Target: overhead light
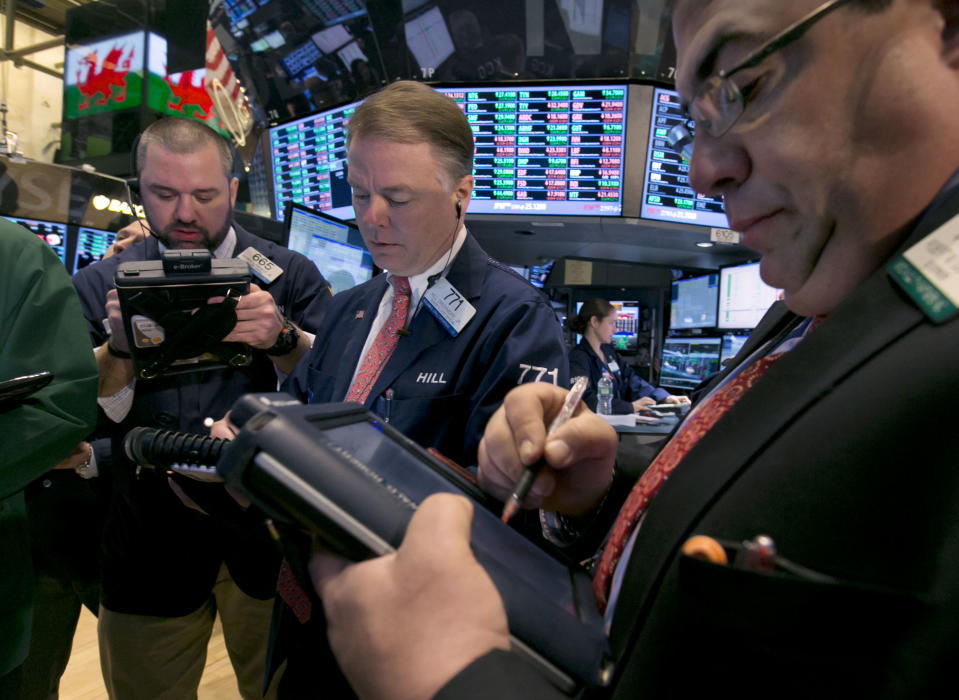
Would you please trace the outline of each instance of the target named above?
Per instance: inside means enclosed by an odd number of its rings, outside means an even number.
[[[697,247],[706,248],[713,247],[714,243],[707,241],[697,242],[696,245]]]

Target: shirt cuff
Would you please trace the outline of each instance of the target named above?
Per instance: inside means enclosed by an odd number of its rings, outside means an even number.
[[[132,407],[134,396],[135,379],[114,395],[98,397],[97,401],[99,405],[110,420],[116,423],[120,423],[125,419]]]

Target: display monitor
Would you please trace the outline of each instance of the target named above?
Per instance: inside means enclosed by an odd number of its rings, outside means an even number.
[[[282,60],[284,66],[290,75],[299,75],[312,66],[315,62],[321,58],[322,54],[314,41],[311,39],[304,42],[300,45],[289,52]]]
[[[640,310],[639,302],[634,301],[610,301],[616,312],[616,329],[613,334],[612,343],[620,353],[631,354],[636,352],[638,344],[638,334]]]
[[[353,41],[353,36],[345,25],[335,25],[319,31],[312,35],[312,40],[322,53],[330,54],[346,44]]]
[[[288,249],[302,253],[314,263],[329,283],[334,294],[371,279],[374,271],[372,259],[368,251],[356,242],[362,239],[357,228],[302,206],[290,205],[286,223],[288,231]]]
[[[55,222],[8,216],[3,216],[7,220],[21,225],[33,232],[53,249],[60,261],[66,265],[66,253],[68,233],[66,224]]]
[[[116,239],[115,232],[80,226],[78,230],[72,269],[74,273],[78,270],[102,259],[107,249]]]
[[[620,216],[622,212],[627,93],[626,84],[545,86],[537,85],[507,86],[485,85],[434,88],[454,100],[467,116],[475,137],[474,186],[469,207],[470,214]],[[344,219],[353,218],[350,189],[346,181],[346,127],[350,115],[362,101],[358,101],[269,128],[274,214],[279,220],[285,201],[295,201]]]
[[[722,342],[720,356],[720,365],[724,366],[728,360],[732,359],[739,351],[745,343],[748,338],[748,334],[743,334],[727,333],[722,336]]]
[[[667,337],[663,344],[661,368],[659,386],[689,391],[694,388],[707,377],[720,369],[720,356],[722,339],[718,337]]]
[[[764,283],[759,274],[760,263],[756,262],[720,268],[720,279],[717,326],[721,329],[751,329],[755,327],[771,305],[780,297],[781,291]]]
[[[137,31],[132,33],[78,45],[68,45],[65,57],[63,81],[63,118],[70,119],[140,106],[143,89],[145,58],[145,32]]]
[[[363,0],[301,0],[303,5],[307,8],[319,19],[328,25],[344,22],[350,19],[364,15],[366,11]]]
[[[529,272],[528,279],[532,285],[538,288],[544,288],[546,280],[547,280],[552,269],[553,263],[552,261],[538,265],[529,266]]]
[[[200,121],[229,139],[229,133],[219,119],[211,97],[207,91],[205,83],[206,72],[204,67],[172,74],[167,74],[168,54],[168,43],[165,38],[151,32],[148,36],[146,84],[146,104],[151,110],[172,116],[187,117]]]
[[[719,274],[714,273],[675,281],[671,284],[670,330],[679,330],[716,327]]]
[[[439,7],[434,6],[421,14],[405,22],[404,29],[407,47],[420,67],[424,68],[440,66],[455,51],[455,47],[445,21]]]
[[[505,85],[485,84],[435,88],[453,99],[463,109],[472,128],[476,147],[474,161],[474,185],[469,210],[473,214],[621,216],[623,209],[623,182],[628,93],[626,84],[531,85]]]
[[[695,193],[689,182],[689,166],[676,151],[669,147],[667,139],[669,131],[677,125],[684,124],[692,131],[693,123],[685,117],[678,94],[674,91],[656,87],[653,91],[653,104],[651,112],[647,150],[645,157],[645,172],[640,217],[653,220],[700,225],[727,229],[728,224],[721,197],[709,197]]]
[[[346,158],[346,125],[350,116],[361,102],[355,102],[332,109],[322,111],[270,128],[268,136],[273,196],[273,216],[279,220],[283,219],[286,202],[295,202],[342,219],[353,219],[352,194],[347,181]]]

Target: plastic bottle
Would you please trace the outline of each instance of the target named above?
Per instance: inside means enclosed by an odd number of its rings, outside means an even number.
[[[598,396],[597,411],[598,415],[611,415],[612,411],[612,404],[613,382],[611,377],[607,371],[604,371],[602,376],[597,384],[597,392]]]

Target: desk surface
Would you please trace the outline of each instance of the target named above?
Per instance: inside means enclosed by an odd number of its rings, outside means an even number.
[[[661,435],[666,435],[672,432],[672,431],[682,418],[676,415],[669,415],[659,419],[659,423],[653,424],[638,423],[634,426],[627,426],[617,425],[613,426],[617,434]]]

